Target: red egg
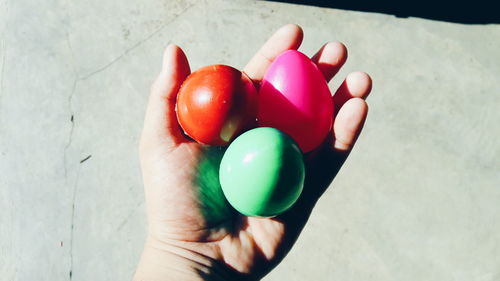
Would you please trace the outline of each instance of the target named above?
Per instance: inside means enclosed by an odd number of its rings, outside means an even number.
[[[200,143],[218,146],[226,145],[242,132],[256,126],[257,92],[252,81],[247,75],[232,67],[225,65],[211,65],[203,67],[189,75],[181,86],[177,97],[176,110],[178,122],[188,136]]]

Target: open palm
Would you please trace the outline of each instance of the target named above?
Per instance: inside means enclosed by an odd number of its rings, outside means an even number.
[[[186,252],[211,260],[210,266],[217,266],[221,274],[233,279],[258,279],[268,273],[289,251],[306,222],[317,200],[330,184],[346,158],[362,128],[367,112],[367,106],[364,100],[371,88],[371,79],[364,73],[356,72],[349,75],[333,97],[336,115],[331,135],[320,149],[306,155],[306,179],[303,193],[294,207],[283,214],[273,218],[247,217],[240,215],[230,207],[222,194],[218,180],[218,168],[224,149],[217,147],[209,147],[194,142],[183,135],[178,125],[175,112],[176,95],[182,82],[191,73],[186,56],[179,47],[172,45],[165,50],[162,70],[152,88],[140,144],[140,157],[144,180],[149,226],[148,245],[182,255]],[[295,25],[286,25],[277,31],[263,46],[245,67],[244,72],[258,85],[268,67],[277,55],[288,49],[296,49],[300,46],[303,36],[301,28]],[[325,44],[312,58],[328,81],[336,74],[347,58],[347,52],[342,43]]]

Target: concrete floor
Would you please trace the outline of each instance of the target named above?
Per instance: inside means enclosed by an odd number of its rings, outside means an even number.
[[[150,84],[159,70],[162,50],[171,41],[184,47],[194,69],[210,64],[222,63],[241,68],[271,33],[283,24],[292,22],[302,25],[305,31],[304,52],[311,55],[327,40],[340,40],[348,46],[350,59],[330,87],[336,88],[349,71],[363,70],[373,75],[374,89],[371,98],[369,119],[353,153],[333,185],[320,201],[296,246],[278,268],[264,280],[428,280],[498,281],[500,277],[500,25],[463,25],[412,18],[402,19],[386,15],[253,1],[172,1],[160,0],[126,1],[0,0],[0,279],[25,281],[62,280],[131,280],[143,243],[145,223],[145,208],[137,152],[137,145]]]

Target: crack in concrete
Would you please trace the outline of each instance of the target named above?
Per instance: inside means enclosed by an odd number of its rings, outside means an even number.
[[[74,242],[73,244],[74,238],[74,231],[75,211],[75,207],[77,191],[78,183],[80,175],[81,168],[79,168],[77,174],[73,188],[72,205],[71,221],[70,242],[69,252],[70,254],[70,265],[69,276],[69,280],[72,280],[73,274],[73,248]]]
[[[197,4],[192,4],[184,9],[179,13],[175,15],[173,19],[165,23],[156,30],[144,38],[127,49],[121,54],[103,66],[83,76],[78,78],[78,80],[86,80],[99,73],[104,71],[122,59],[128,54],[132,51],[136,49],[151,39],[160,32],[168,26],[173,23],[181,16],[187,12]]]
[[[71,145],[72,144],[74,128],[75,124],[74,117],[74,113],[72,105],[72,101],[75,93],[76,91],[78,81],[76,78],[73,83],[72,90],[67,100],[69,110],[71,114],[70,122],[71,122],[70,132],[69,135],[68,140],[64,148],[63,156],[64,168],[64,174],[66,181],[67,179],[67,173],[68,169],[67,164],[67,151]]]
[[[64,175],[67,182],[67,173],[68,169],[67,164],[67,150],[72,144],[74,128],[75,124],[74,119],[74,114],[72,106],[72,100],[74,96],[76,89],[78,81],[79,80],[75,79],[73,85],[71,93],[68,97],[68,106],[71,113],[71,126],[68,140],[64,148],[64,159],[63,157],[64,165]],[[71,214],[71,219],[70,242],[70,247],[69,251],[70,257],[70,263],[69,280],[72,280],[73,260],[73,244],[74,222],[75,211],[76,191],[80,172],[80,168],[78,170],[74,186],[73,187],[72,205]]]
[[[68,30],[66,30],[66,43],[70,53],[72,70],[74,74],[74,79],[71,92],[67,100],[68,111],[69,111],[71,116],[70,120],[71,124],[68,140],[64,148],[63,156],[64,168],[64,176],[67,181],[67,173],[68,169],[67,164],[67,152],[72,142],[74,127],[75,124],[74,117],[75,114],[73,109],[72,102],[73,98],[75,94],[78,82],[78,76],[77,68],[75,62],[74,52],[72,47],[70,38]],[[69,18],[69,15],[66,16]]]
[[[88,79],[99,73],[104,71],[122,59],[131,52],[150,40],[159,33],[196,5],[197,4],[192,4],[184,9],[179,13],[175,15],[173,19],[165,23],[156,30],[144,38],[127,49],[121,54],[103,66],[85,75],[81,76],[78,73],[75,63],[74,53],[68,32],[66,32],[67,45],[70,52],[73,70],[75,79],[73,81],[71,92],[67,99],[68,110],[71,115],[70,119],[71,125],[68,139],[64,148],[63,156],[64,166],[64,176],[67,182],[68,178],[68,165],[67,152],[73,141],[73,135],[75,127],[75,113],[73,107],[73,101],[79,81],[83,81]],[[69,279],[71,281],[73,277],[73,265],[74,267],[73,259],[74,237],[75,215],[75,209],[79,178],[80,176],[81,166],[79,166],[73,188],[71,215],[70,242],[69,251],[70,258]],[[123,226],[130,217],[130,213],[123,223],[118,228],[124,227]],[[91,157],[87,157],[86,160]]]
[[[64,157],[63,162],[64,160],[64,176],[67,181],[67,169],[68,171],[67,162],[67,151],[71,145],[72,141],[74,128],[75,124],[74,115],[75,115],[72,104],[73,98],[75,94],[78,82],[79,81],[78,76],[77,69],[75,65],[74,53],[70,39],[69,34],[66,30],[66,42],[70,52],[71,64],[75,79],[74,79],[71,92],[67,100],[68,111],[69,111],[71,116],[70,120],[71,124],[68,140],[64,148],[64,154],[63,152]]]
[[[69,33],[66,29],[66,41],[68,48],[70,52],[71,62],[72,69],[74,74],[74,78],[72,88],[70,93],[67,99],[67,104],[68,110],[71,116],[70,119],[71,125],[69,134],[67,142],[64,148],[63,157],[64,171],[64,175],[67,183],[68,177],[68,167],[67,152],[72,143],[73,139],[73,135],[75,126],[75,119],[74,117],[75,113],[73,107],[73,99],[75,95],[79,79],[77,69],[75,62],[74,52],[71,43]],[[73,276],[73,246],[74,228],[75,208],[77,189],[78,182],[80,174],[80,168],[79,166],[77,173],[75,181],[72,192],[73,192],[72,198],[71,217],[70,239],[69,254],[70,258],[69,275],[69,280],[71,281]]]

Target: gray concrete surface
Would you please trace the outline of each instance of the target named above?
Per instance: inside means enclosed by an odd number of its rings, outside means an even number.
[[[140,253],[145,233],[144,201],[136,146],[141,128],[150,83],[159,70],[162,50],[170,41],[181,45],[189,56],[193,69],[213,63],[225,63],[241,68],[270,34],[283,24],[292,22],[303,25],[306,39],[301,50],[310,55],[327,40],[340,40],[348,46],[350,58],[331,86],[335,88],[349,71],[363,70],[372,74],[374,81],[368,122],[355,150],[331,188],[320,201],[296,246],[278,268],[264,280],[435,280],[500,281],[500,25],[463,25],[412,18],[402,19],[386,15],[253,1],[171,1],[161,0],[125,1],[1,0],[0,7],[0,280],[130,280]]]

